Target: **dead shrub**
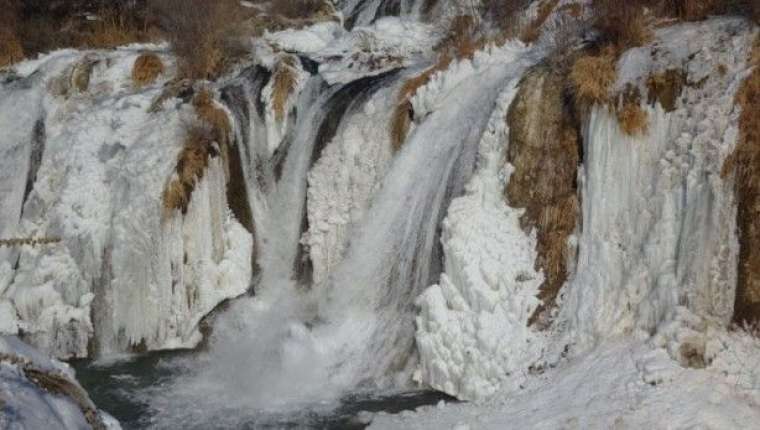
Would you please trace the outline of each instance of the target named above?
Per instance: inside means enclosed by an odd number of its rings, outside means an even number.
[[[400,150],[408,133],[413,117],[413,110],[410,102],[408,100],[399,103],[392,113],[391,124],[391,145],[394,152]]]
[[[91,28],[81,34],[81,41],[76,45],[99,49],[111,48],[132,43],[144,42],[149,39],[148,34],[133,18],[117,9],[103,9],[96,14],[98,18],[91,24]]]
[[[719,14],[725,12],[725,7],[728,2],[721,0],[663,0],[660,5],[660,14],[673,17],[687,21],[693,21],[702,20],[713,14]]]
[[[485,46],[486,40],[480,33],[478,22],[472,15],[460,15],[452,18],[449,24],[445,35],[433,49],[439,54],[439,57],[443,56],[457,58],[472,58],[475,52]]]
[[[612,49],[607,48],[597,55],[585,55],[578,58],[573,65],[570,74],[570,78],[574,91],[576,101],[582,106],[589,107],[594,104],[607,104],[610,98],[610,90],[616,79],[616,67],[617,57]]]
[[[672,112],[677,108],[678,99],[687,83],[687,78],[685,70],[679,69],[668,69],[666,71],[654,74],[647,79],[648,97],[648,102],[651,106],[659,102],[666,112]]]
[[[131,75],[134,86],[140,87],[151,84],[164,72],[164,65],[160,58],[155,53],[142,53],[134,62]]]
[[[288,55],[279,60],[275,68],[275,72],[273,76],[273,81],[272,102],[276,120],[281,122],[285,115],[285,110],[288,99],[294,90],[297,83],[297,72],[295,68],[297,59],[294,56]]]
[[[19,3],[15,0],[0,0],[0,68],[24,59],[24,51],[17,34],[19,15]]]
[[[273,0],[270,9],[270,14],[292,19],[305,19],[317,15],[322,12],[326,5],[324,0]]]
[[[494,24],[503,32],[507,32],[511,33],[516,31],[519,23],[517,17],[518,13],[526,8],[531,2],[531,0],[482,0],[478,11],[480,16],[485,20]]]
[[[209,158],[218,155],[214,147],[214,137],[210,127],[194,124],[188,128],[183,147],[178,157],[176,168],[176,177],[171,180],[164,190],[162,197],[165,218],[169,218],[176,210],[180,210],[182,214],[186,213],[194,190],[197,184],[204,176],[209,163]]]
[[[733,321],[739,324],[760,324],[760,249],[756,246],[760,238],[760,219],[757,215],[757,209],[760,205],[760,150],[760,77],[760,35],[755,41],[750,60],[753,70],[743,83],[736,96],[736,103],[741,109],[739,120],[740,137],[734,152],[724,164],[722,173],[724,177],[733,172],[735,177],[734,187],[737,198],[737,225],[739,233],[739,253],[738,276]]]
[[[130,43],[150,41],[156,39],[156,34],[146,21],[144,10],[144,2],[119,0],[120,1],[50,1],[28,0],[21,3],[19,11],[18,39],[28,55],[67,47],[80,48],[110,48]]]
[[[222,64],[225,30],[236,23],[236,10],[241,6],[234,0],[150,0],[149,10],[158,22],[161,29],[171,44],[178,61],[178,72],[181,78],[200,79],[209,79],[214,77],[220,70]]]
[[[555,9],[560,0],[545,0],[539,5],[536,17],[527,24],[521,33],[520,38],[524,43],[533,43],[541,36],[541,28]]]
[[[213,141],[217,143],[221,152],[223,159],[227,160],[232,130],[230,121],[226,111],[217,105],[210,90],[205,87],[197,92],[192,101],[196,114],[200,121],[210,127],[210,135]]]
[[[162,197],[165,218],[169,217],[177,210],[186,213],[189,204],[196,185],[204,176],[211,158],[221,156],[225,167],[225,174],[229,177],[228,165],[231,130],[231,125],[228,115],[215,101],[211,90],[207,88],[201,88],[194,95],[192,102],[198,121],[187,126],[186,134],[183,147],[179,154],[175,170],[176,176],[169,182],[164,190]]]
[[[652,35],[650,17],[647,11],[648,2],[644,0],[628,0],[622,2],[618,0],[592,0],[593,24],[599,33],[599,42],[604,45],[611,45],[621,52],[626,49],[644,45],[651,39]]]
[[[558,9],[559,12],[564,13],[574,18],[581,18],[583,14],[583,6],[578,3],[569,3],[562,6]]]

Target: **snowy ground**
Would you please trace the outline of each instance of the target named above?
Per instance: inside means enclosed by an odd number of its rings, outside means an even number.
[[[725,376],[720,368],[700,370],[682,368],[668,356],[667,352],[636,341],[612,341],[606,345],[529,380],[521,389],[478,404],[440,404],[397,415],[377,414],[369,429],[450,429],[454,430],[553,429],[742,429],[755,428],[760,420],[760,385],[751,372],[752,363],[746,366],[744,376],[739,380]]]

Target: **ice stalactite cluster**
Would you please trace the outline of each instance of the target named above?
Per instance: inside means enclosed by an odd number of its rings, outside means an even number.
[[[520,242],[518,234],[494,248],[488,245],[501,236],[494,231],[508,227],[507,219],[479,228],[475,199],[464,206],[465,197],[453,202],[444,226],[445,271],[439,283],[421,295],[417,339],[422,359],[422,380],[460,398],[477,399],[521,385],[529,368],[539,371],[566,354],[568,345],[577,354],[626,335],[662,348],[683,365],[705,367],[731,343],[725,337],[732,316],[737,267],[736,206],[731,182],[721,177],[722,165],[736,144],[738,114],[733,98],[745,75],[753,33],[745,21],[734,19],[716,19],[706,23],[678,25],[659,31],[653,44],[626,52],[619,62],[617,87],[640,90],[649,126],[641,136],[631,136],[623,132],[616,116],[605,107],[594,107],[583,126],[583,163],[579,186],[582,211],[578,235],[578,267],[558,296],[558,308],[551,329],[538,335],[524,325],[499,324],[500,331],[491,338],[504,342],[503,347],[493,349],[480,328],[496,309],[519,321],[523,307],[509,308],[510,303],[520,304],[522,290],[507,286],[497,275],[490,276],[486,257],[506,253]],[[536,349],[536,339],[546,338],[545,349],[526,356],[520,346],[527,338]],[[496,272],[505,276],[520,266],[515,255]],[[504,287],[507,297],[485,302],[475,291],[487,291],[490,298]],[[518,254],[532,261],[529,250]],[[731,73],[716,73],[720,65]],[[682,81],[663,76],[683,76]],[[526,286],[526,297],[535,298]]]
[[[561,311],[575,342],[591,346],[603,339],[638,332],[645,337],[655,333],[657,343],[666,343],[676,359],[683,359],[679,350],[685,342],[698,342],[693,347],[704,350],[704,342],[694,329],[694,320],[727,328],[732,315],[735,292],[738,245],[736,234],[736,207],[731,183],[720,176],[723,163],[736,145],[738,112],[734,104],[734,96],[745,74],[752,33],[744,21],[719,19],[701,25],[685,24],[660,31],[653,45],[631,50],[620,60],[618,86],[634,85],[656,102],[646,108],[649,129],[641,136],[627,136],[621,130],[616,119],[602,109],[593,110],[584,130],[584,175],[582,183],[583,221],[577,274],[567,287]],[[674,103],[660,100],[657,87],[651,83],[670,69],[684,73],[684,84],[676,86]],[[672,321],[681,321],[682,331],[673,333]],[[732,71],[724,76],[716,72],[720,64]]]
[[[525,363],[533,363],[539,359],[544,348],[542,335],[528,326],[528,320],[538,305],[537,293],[544,276],[534,270],[536,239],[521,229],[519,219],[522,211],[508,206],[502,192],[513,167],[504,162],[506,112],[513,99],[521,73],[516,73],[501,95],[480,145],[477,171],[468,184],[464,195],[454,200],[443,223],[442,238],[445,262],[445,269],[438,284],[427,289],[416,301],[421,310],[417,320],[416,339],[421,358],[421,373],[418,378],[438,389],[463,399],[475,399],[495,393],[507,379],[516,387],[524,379]]]
[[[40,247],[24,247],[2,251],[0,301],[3,307],[3,330],[22,337],[50,354],[63,358],[195,345],[199,340],[197,322],[222,300],[242,294],[248,289],[251,270],[251,238],[230,214],[224,193],[227,179],[221,165],[212,162],[207,176],[198,185],[187,214],[164,215],[162,192],[175,167],[184,136],[184,124],[194,119],[190,106],[168,101],[156,112],[150,111],[167,77],[148,87],[136,89],[129,78],[132,65],[142,47],[103,52],[64,51],[19,65],[0,88],[3,101],[24,103],[24,110],[7,106],[0,113],[0,125],[4,129],[2,149],[10,156],[2,158],[3,172],[15,171],[22,180],[4,181],[2,234],[24,237],[62,237],[61,243]]]

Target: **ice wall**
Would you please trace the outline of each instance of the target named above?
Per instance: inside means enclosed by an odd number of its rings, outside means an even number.
[[[536,306],[535,290],[543,275],[533,272],[535,240],[515,226],[520,212],[494,200],[493,196],[501,196],[498,187],[486,188],[498,178],[498,167],[487,167],[489,158],[481,153],[481,167],[469,186],[467,195],[454,201],[442,226],[446,269],[439,282],[418,298],[417,344],[421,357],[418,379],[438,389],[465,399],[481,399],[498,391],[518,388],[530,371],[537,372],[567,355],[568,348],[577,354],[615,338],[630,336],[665,348],[684,365],[703,366],[711,360],[706,353],[727,328],[732,316],[737,267],[736,208],[731,182],[720,175],[725,160],[736,144],[738,113],[734,105],[734,94],[747,73],[746,60],[753,36],[750,25],[739,19],[714,19],[703,23],[677,25],[659,31],[653,44],[625,52],[618,65],[618,80],[613,91],[634,90],[641,93],[649,127],[641,136],[630,136],[622,131],[615,114],[606,107],[593,108],[583,125],[583,165],[580,180],[582,211],[577,269],[560,293],[558,309],[550,330],[538,332],[528,328],[525,314]],[[663,88],[661,76],[684,76],[671,87]],[[417,102],[415,112],[425,108]],[[494,125],[504,120],[495,116]]]
[[[650,46],[634,49],[625,54],[618,65],[618,88],[630,84],[643,90],[649,77],[673,69],[685,72],[685,82],[670,113],[660,102],[645,107],[649,125],[643,136],[628,137],[621,130],[616,119],[602,108],[593,109],[584,130],[584,174],[582,182],[583,221],[577,275],[566,285],[560,318],[567,321],[571,340],[586,347],[607,338],[634,333],[644,337],[658,333],[657,341],[668,343],[676,358],[680,358],[679,347],[700,322],[726,327],[732,317],[738,256],[736,232],[736,208],[731,183],[720,176],[723,163],[736,145],[738,112],[734,106],[734,95],[745,74],[752,32],[744,21],[729,19],[715,19],[705,23],[677,25],[658,32],[656,41]],[[667,323],[675,320],[684,328],[680,333]],[[721,63],[730,71],[725,75],[716,72]]]
[[[13,189],[3,193],[3,233],[18,237],[61,237],[61,243],[43,247],[25,247],[5,255],[2,300],[14,306],[6,330],[61,358],[139,350],[192,346],[200,340],[196,323],[220,301],[248,290],[251,268],[251,235],[243,230],[227,209],[225,188],[229,178],[220,160],[212,161],[207,175],[197,186],[187,214],[164,214],[161,198],[163,189],[173,173],[183,139],[183,124],[194,119],[193,110],[178,99],[170,99],[156,112],[149,112],[167,77],[145,88],[134,88],[129,77],[134,60],[142,50],[160,48],[136,46],[105,52],[62,51],[17,65],[2,86],[3,100],[19,100],[27,110],[8,107],[0,112],[4,130],[10,131],[1,148],[14,156],[3,158],[3,172],[15,171],[24,183],[2,182]],[[159,51],[164,60],[172,71],[172,59]],[[31,179],[24,195],[27,177]]]

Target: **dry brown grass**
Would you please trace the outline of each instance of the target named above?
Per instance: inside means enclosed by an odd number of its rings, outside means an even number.
[[[634,101],[632,100],[623,102],[622,106],[616,110],[616,116],[619,124],[624,133],[630,136],[638,136],[646,134],[648,130],[648,114],[641,105],[639,100]]]
[[[156,80],[158,76],[165,72],[163,63],[158,55],[151,53],[142,53],[134,62],[131,75],[134,86],[141,87],[151,84]]]
[[[663,0],[659,6],[659,10],[660,14],[675,17],[682,20],[689,21],[703,20],[712,14],[718,14],[724,12],[726,4],[731,3],[724,0]]]
[[[525,43],[533,43],[541,36],[541,28],[548,18],[556,8],[560,0],[544,0],[539,6],[537,16],[529,23],[525,27],[521,32],[520,39]]]
[[[280,59],[276,65],[273,77],[272,103],[276,120],[281,122],[284,118],[287,101],[293,92],[297,83],[297,72],[295,68],[297,59],[291,54]]]
[[[139,2],[129,5],[125,2],[92,1],[70,2],[57,2],[25,1],[21,3],[17,31],[17,38],[27,55],[68,47],[105,49],[136,42],[145,42],[158,39],[153,27],[148,25]],[[89,20],[88,16],[98,18]]]
[[[601,44],[614,46],[618,52],[634,47],[641,46],[650,41],[653,35],[651,18],[647,13],[647,6],[650,2],[643,0],[629,0],[625,1],[613,0],[593,0],[592,9],[594,14],[593,25],[599,32]]]
[[[568,246],[568,238],[575,230],[580,214],[576,179],[580,162],[580,124],[571,104],[564,103],[566,87],[565,74],[546,65],[539,65],[530,70],[522,80],[517,94],[508,112],[507,119],[510,131],[507,149],[507,161],[516,167],[504,192],[511,206],[525,208],[525,213],[520,217],[521,227],[528,233],[535,232],[537,243],[536,269],[544,272],[545,278],[538,295],[542,303],[529,320],[530,325],[546,328],[552,308],[569,271],[567,266],[573,259],[574,250]]]
[[[392,113],[391,124],[391,145],[394,152],[400,150],[408,133],[413,117],[413,110],[410,101],[405,101],[400,103],[399,103]]]
[[[481,35],[477,20],[472,15],[461,15],[453,17],[449,23],[446,34],[434,48],[435,52],[439,53],[439,58],[444,57],[464,59],[462,58],[472,58],[475,52],[483,48],[488,41]]]
[[[162,196],[164,212],[164,218],[168,218],[178,209],[182,214],[186,213],[194,190],[197,184],[203,177],[208,166],[210,156],[214,156],[213,142],[214,140],[209,128],[197,125],[193,125],[188,128],[183,148],[179,154],[176,166],[176,177],[167,184]]]
[[[210,137],[218,144],[223,160],[229,160],[229,148],[231,143],[232,127],[227,112],[216,103],[210,90],[206,88],[199,90],[193,99],[193,104],[196,114],[200,121],[210,127]],[[227,173],[227,165],[225,162],[225,172]]]
[[[188,126],[183,147],[179,154],[176,166],[176,177],[167,184],[162,196],[165,218],[169,217],[177,210],[186,213],[192,194],[198,181],[202,179],[208,167],[210,158],[220,156],[225,160],[225,174],[230,174],[226,171],[231,134],[231,125],[227,113],[216,104],[212,92],[207,88],[202,88],[193,97],[192,104],[198,118],[198,122]]]
[[[676,109],[680,95],[687,84],[687,79],[686,72],[681,69],[669,69],[663,72],[653,74],[647,79],[648,97],[648,103],[652,105],[659,102],[666,112],[671,112]]]
[[[324,0],[275,0],[271,2],[270,13],[273,15],[284,17],[290,19],[305,19],[324,12],[324,11],[328,6]]]
[[[19,17],[19,6],[16,0],[0,0],[0,68],[19,61],[24,58],[24,51],[17,35],[17,29]]]
[[[724,176],[732,169],[735,176],[734,186],[738,205],[737,221],[740,248],[736,296],[733,321],[741,325],[760,323],[760,249],[757,245],[760,241],[760,218],[757,214],[760,203],[760,120],[760,46],[760,36],[758,36],[754,44],[750,59],[753,69],[752,73],[746,78],[736,96],[736,103],[741,109],[739,121],[740,135],[739,142],[734,152],[724,167]]]
[[[1,29],[0,30],[0,68],[7,66],[20,61],[24,59],[24,52],[20,42],[16,39],[15,35]]]
[[[477,14],[485,20],[494,24],[503,31],[511,33],[519,23],[516,18],[518,13],[529,5],[532,0],[482,0]]]
[[[581,18],[583,11],[583,6],[578,3],[570,3],[562,6],[557,10],[560,12],[565,13],[570,16],[574,18]]]
[[[238,10],[241,6],[234,0],[150,0],[150,10],[160,24],[161,29],[171,44],[178,61],[178,73],[180,78],[201,79],[212,79],[221,71],[225,54],[225,35],[230,28],[238,23]]]
[[[103,49],[112,48],[132,43],[145,42],[156,36],[152,34],[144,28],[138,25],[134,20],[115,9],[104,9],[97,13],[99,19],[93,22],[89,31],[81,33],[81,40],[78,45],[90,48]]]
[[[576,101],[582,106],[589,107],[595,104],[605,104],[609,102],[610,98],[610,90],[616,79],[616,68],[617,56],[614,50],[610,49],[606,49],[596,55],[585,55],[578,58],[573,65],[570,74],[570,79],[573,86]]]

